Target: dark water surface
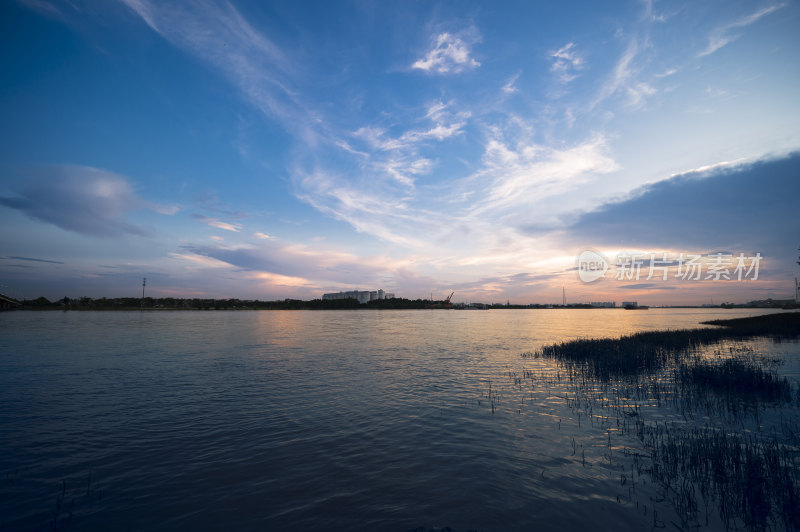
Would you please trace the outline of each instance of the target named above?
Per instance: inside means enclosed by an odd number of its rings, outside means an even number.
[[[0,318],[0,529],[135,530],[399,530],[448,526],[458,530],[652,530],[656,510],[659,522],[670,523],[670,501],[658,502],[657,488],[642,480],[634,499],[619,478],[624,465],[607,456],[606,433],[579,421],[553,386],[536,389],[520,399],[507,375],[526,366],[557,373],[550,362],[523,360],[519,354],[549,343],[583,337],[608,337],[644,330],[691,327],[706,319],[752,315],[765,312],[709,309],[651,309],[647,311],[602,310],[384,311],[285,311],[5,312]]]

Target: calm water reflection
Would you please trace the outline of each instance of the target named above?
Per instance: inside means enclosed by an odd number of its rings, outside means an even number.
[[[613,530],[651,527],[653,519],[620,498],[619,464],[603,459],[604,433],[583,426],[554,390],[533,391],[523,409],[506,375],[525,365],[519,354],[548,343],[583,337],[611,337],[636,331],[697,326],[700,320],[765,313],[739,310],[653,309],[647,311],[573,310],[254,312],[13,312],[0,314],[0,519],[5,529],[49,529],[52,520],[76,530],[144,529],[405,530],[418,527],[449,526],[458,530]],[[669,516],[670,505],[665,501],[658,511]]]

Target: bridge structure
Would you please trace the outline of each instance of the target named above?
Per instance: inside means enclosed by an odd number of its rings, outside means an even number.
[[[0,310],[9,310],[21,306],[21,303],[15,299],[5,295],[0,294]]]

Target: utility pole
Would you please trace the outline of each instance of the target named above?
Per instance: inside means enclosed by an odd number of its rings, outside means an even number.
[[[798,280],[796,276],[795,278],[795,304],[797,304],[800,299],[800,283],[798,283]],[[798,256],[797,264],[800,265],[800,256]],[[800,246],[797,251],[800,252]]]
[[[142,292],[141,307],[143,310],[144,306],[145,289],[146,283],[146,278],[143,278],[142,285]]]

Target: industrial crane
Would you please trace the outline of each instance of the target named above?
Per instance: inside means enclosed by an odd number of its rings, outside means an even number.
[[[434,302],[431,293],[431,300],[426,304],[426,308],[435,309],[442,309],[446,308],[448,309],[453,308],[452,306],[451,299],[455,292],[451,292],[451,294],[443,301]]]
[[[451,299],[454,294],[454,290],[445,300],[442,305],[443,308],[448,308],[452,307]]]

